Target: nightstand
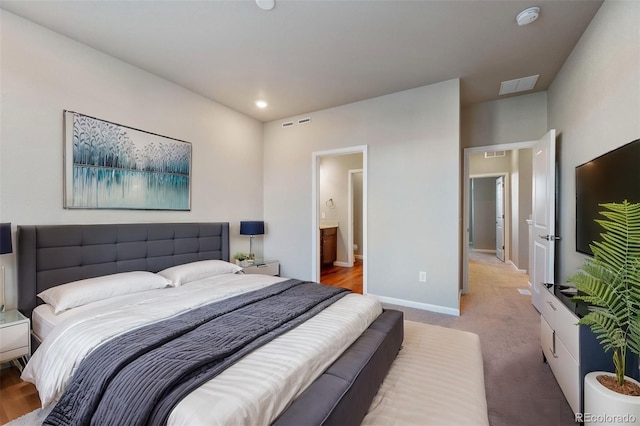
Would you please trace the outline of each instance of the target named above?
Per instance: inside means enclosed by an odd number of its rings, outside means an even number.
[[[0,313],[0,362],[5,362],[15,360],[19,358],[30,356],[30,320],[24,316],[17,310],[11,310]]]
[[[279,268],[279,261],[263,261],[257,260],[254,264],[243,267],[242,271],[246,274],[261,274],[266,275],[279,276],[280,271]]]

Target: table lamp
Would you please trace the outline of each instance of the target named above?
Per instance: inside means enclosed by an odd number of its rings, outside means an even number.
[[[12,244],[11,227],[11,223],[0,223],[0,255],[12,253]],[[2,283],[0,289],[0,312],[5,312],[5,267],[3,266],[1,267]]]
[[[264,235],[264,221],[240,221],[240,235],[250,235],[250,252],[249,254],[251,259],[254,259],[254,255],[252,246],[255,235]]]

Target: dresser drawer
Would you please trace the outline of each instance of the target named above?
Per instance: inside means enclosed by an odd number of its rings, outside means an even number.
[[[546,320],[549,325],[552,329],[555,329],[556,319],[556,313],[561,302],[545,288],[541,287],[541,293],[542,297],[541,298],[542,303],[541,310],[541,314]]]
[[[579,328],[577,324],[578,320],[577,316],[570,312],[564,304],[557,302],[556,304],[558,308],[555,314],[555,331],[556,335],[562,342],[568,352],[576,361],[579,360]]]
[[[0,328],[0,362],[16,358],[25,355],[29,355],[29,341],[30,337],[29,330],[29,322],[24,322],[22,323],[8,325]]]
[[[540,330],[541,338],[541,344],[544,356],[547,360],[548,364],[553,368],[555,362],[554,345],[554,333],[547,322],[543,316],[541,316],[541,326]]]
[[[556,334],[556,358],[552,368],[555,377],[561,389],[574,413],[581,413],[580,401],[581,393],[581,384],[582,380],[580,376],[579,364],[569,353],[566,347]]]

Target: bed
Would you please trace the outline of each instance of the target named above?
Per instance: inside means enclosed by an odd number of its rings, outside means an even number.
[[[110,364],[110,354],[131,351],[143,366],[157,364],[158,380],[191,361],[180,358],[174,368],[164,362],[175,356],[138,349],[137,343],[166,329],[167,320],[192,330],[191,324],[206,314],[215,320],[230,318],[241,326],[252,321],[269,321],[271,314],[252,314],[250,321],[243,309],[246,297],[267,301],[272,296],[294,301],[291,306],[300,307],[300,318],[289,327],[271,329],[253,340],[267,343],[240,349],[231,356],[224,352],[225,366],[209,379],[187,386],[172,404],[154,401],[157,406],[170,404],[163,421],[172,424],[276,424],[281,425],[360,424],[403,341],[403,320],[401,312],[382,309],[374,298],[360,295],[332,293],[318,285],[281,278],[237,273],[229,259],[229,223],[155,223],[151,224],[56,225],[18,226],[18,309],[32,320],[34,353],[22,376],[35,383],[44,405],[75,399],[65,396],[75,391],[82,395],[94,392],[89,380],[75,380],[104,371],[100,363]],[[197,358],[210,340],[185,338],[183,342]],[[118,406],[120,411],[100,406],[87,415],[92,416],[102,412],[123,412],[129,418],[131,407]],[[219,334],[216,347],[231,339],[220,329],[226,324],[223,320],[213,331]],[[297,299],[287,299],[294,294],[318,298],[306,307]],[[265,302],[264,310],[287,306],[284,302]],[[120,386],[138,382],[137,376],[123,376]],[[211,306],[228,306],[224,316],[211,310]],[[139,284],[139,292],[121,294],[118,289],[127,287],[128,291]],[[154,387],[142,388],[135,396],[156,392]],[[112,401],[123,400],[114,384]],[[44,304],[38,296],[43,291],[49,303]],[[138,377],[153,376],[156,367]],[[240,327],[235,340],[243,338],[244,332]],[[199,370],[190,376],[209,377]],[[122,278],[137,284],[122,286]],[[172,285],[186,276],[190,278],[179,285]],[[73,287],[73,297],[68,297],[68,287]],[[159,275],[167,280],[167,286],[158,280]],[[81,362],[86,357],[97,363]],[[252,328],[265,328],[261,322]]]

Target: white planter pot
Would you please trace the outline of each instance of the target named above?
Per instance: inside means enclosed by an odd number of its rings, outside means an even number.
[[[623,425],[636,424],[640,423],[640,397],[624,395],[610,390],[599,383],[596,377],[600,375],[616,376],[613,373],[596,371],[589,373],[585,376],[584,387],[584,410],[583,419],[585,426],[600,425]],[[625,378],[639,385],[638,382],[631,378],[627,377]]]

